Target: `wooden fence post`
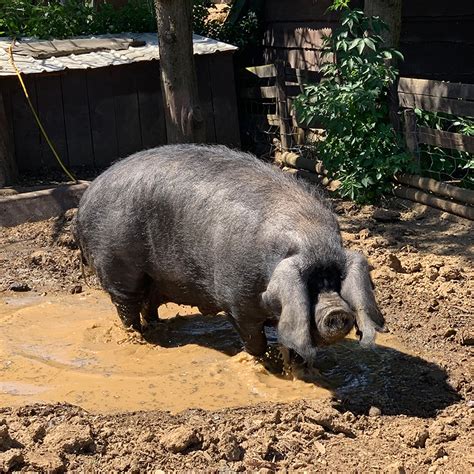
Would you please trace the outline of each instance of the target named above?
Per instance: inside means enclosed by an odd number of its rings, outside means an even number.
[[[417,163],[419,162],[418,151],[418,143],[417,132],[416,115],[412,109],[408,109],[403,111],[404,119],[404,124],[406,144],[408,150],[410,154]]]
[[[278,60],[275,62],[276,72],[276,80],[275,84],[276,88],[277,111],[279,122],[281,145],[281,151],[283,152],[288,151],[291,146],[291,138],[289,122],[289,116],[287,98],[285,87],[285,70],[283,62],[284,61]]]
[[[13,184],[17,177],[18,173],[17,167],[14,156],[14,149],[13,140],[11,135],[7,117],[5,111],[3,96],[0,90],[0,187]]]

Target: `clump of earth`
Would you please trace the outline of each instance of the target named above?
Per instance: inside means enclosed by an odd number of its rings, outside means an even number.
[[[159,405],[132,411],[108,411],[99,407],[86,407],[62,394],[60,403],[10,404],[0,406],[0,471],[59,472],[77,470],[144,472],[162,470],[256,471],[263,473],[285,470],[329,472],[472,472],[474,467],[473,448],[474,409],[473,378],[473,294],[474,270],[472,266],[474,235],[472,223],[423,207],[396,200],[386,209],[335,201],[343,237],[348,247],[363,251],[369,258],[378,299],[392,337],[400,344],[362,354],[354,341],[349,341],[334,352],[323,351],[317,370],[320,377],[317,381],[330,394],[282,403],[276,390],[270,401],[254,404],[233,402],[218,409],[162,410]],[[0,299],[13,301],[26,295],[56,300],[88,301],[96,294],[85,283],[69,228],[73,210],[58,218],[0,230]],[[124,350],[142,354],[150,342],[123,337],[114,328],[110,344],[120,343]],[[9,369],[7,356],[0,363],[0,379]],[[0,325],[14,332],[7,320],[2,306]],[[242,357],[234,340],[232,357]],[[219,380],[223,383],[233,374],[224,372]],[[89,285],[98,285],[93,276],[88,276]],[[267,380],[282,376],[267,372]],[[206,365],[198,368],[204,378]],[[302,371],[298,376],[303,379],[309,375]],[[94,330],[101,332],[99,321]],[[356,362],[362,357],[367,365]],[[0,382],[0,394],[6,388]]]

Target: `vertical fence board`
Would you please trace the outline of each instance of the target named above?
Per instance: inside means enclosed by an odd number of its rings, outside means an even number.
[[[57,153],[66,166],[68,163],[68,154],[65,129],[60,76],[55,74],[46,74],[36,76],[36,86],[38,106],[38,114],[45,130]],[[55,158],[46,140],[41,134],[41,157],[43,166],[47,168],[58,168],[59,164]]]
[[[19,83],[15,83],[11,90],[12,115],[12,119],[14,131],[14,142],[17,165],[20,171],[29,170],[37,170],[41,168],[40,133],[30,108]],[[26,75],[28,76],[22,76],[29,94],[33,106],[37,108],[36,92],[35,77]]]
[[[62,84],[64,111],[64,117],[66,132],[69,161],[70,166],[93,166],[94,160],[89,110],[87,90],[87,85],[86,72],[83,70],[68,70],[61,76]]]
[[[116,130],[116,122],[114,102],[112,88],[111,68],[100,68],[87,70],[87,82],[92,136],[94,155],[94,164],[99,167],[107,166],[118,157],[118,148]]]
[[[111,73],[113,89],[118,149],[119,157],[125,157],[143,148],[142,143],[140,127],[139,105],[135,77],[134,64],[112,67]]]
[[[208,55],[203,55],[201,56],[195,56],[195,61],[198,87],[198,91],[201,109],[204,116],[206,131],[206,141],[209,143],[216,143],[216,125],[214,119],[213,99],[212,95],[209,59]]]
[[[239,125],[237,111],[236,92],[235,87],[234,76],[233,59],[232,55],[223,53],[216,53],[209,56],[210,66],[210,73],[213,103],[216,138],[217,143],[225,144],[233,146],[239,146],[240,142]]]
[[[149,62],[140,62],[135,64],[134,71],[136,75],[136,80],[138,95],[142,145],[145,150],[159,145],[166,144],[166,127],[162,94],[161,89],[159,64],[158,60]]]

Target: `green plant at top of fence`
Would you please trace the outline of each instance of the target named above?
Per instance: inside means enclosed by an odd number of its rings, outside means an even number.
[[[474,155],[468,152],[452,149],[441,148],[441,147],[423,144],[418,147],[420,173],[438,179],[456,182],[459,186],[474,189]],[[459,117],[442,112],[429,112],[415,107],[414,111],[417,118],[417,125],[424,126],[434,129],[457,133],[468,136],[474,136],[474,120],[463,117]]]
[[[304,92],[295,101],[296,116],[305,123],[320,122],[325,130],[325,139],[316,144],[316,151],[330,172],[341,181],[340,194],[360,202],[372,202],[390,188],[393,175],[409,167],[410,159],[401,146],[401,142],[390,123],[388,114],[387,91],[398,73],[389,60],[403,59],[401,53],[394,49],[384,48],[380,34],[386,26],[378,17],[365,17],[362,11],[343,9],[341,27],[331,35],[324,38],[322,55],[324,63],[321,69],[323,77],[320,83],[305,85]]]
[[[102,4],[95,8],[91,6],[91,2],[87,0],[68,0],[64,1],[52,0],[41,2],[34,0],[0,0],[0,36],[23,37],[36,37],[42,39],[54,38],[59,39],[83,35],[129,32],[156,32],[156,14],[153,0],[130,0],[122,7],[118,9],[107,3]],[[208,0],[194,0],[193,7],[193,29],[195,33],[231,43],[241,47],[256,39],[258,24],[255,13],[249,11],[236,25],[209,19],[209,9],[213,4]]]

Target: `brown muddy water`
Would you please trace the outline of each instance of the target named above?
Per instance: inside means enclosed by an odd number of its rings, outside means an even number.
[[[406,353],[392,336],[382,335],[378,340],[381,348],[372,351],[362,350],[354,340],[349,340],[325,350],[317,371],[294,366],[282,373],[282,356],[276,345],[276,335],[272,329],[267,334],[272,346],[270,354],[262,363],[241,351],[239,339],[226,319],[221,315],[202,316],[196,308],[168,304],[160,308],[161,323],[144,339],[122,328],[108,297],[100,291],[77,295],[49,296],[32,295],[4,298],[0,303],[0,406],[15,406],[37,402],[69,402],[94,412],[110,412],[160,409],[176,412],[189,408],[213,409],[251,405],[264,401],[286,402],[306,398],[330,398],[335,391],[342,396],[363,390],[370,390],[384,383],[383,374],[390,362],[392,348]]]

